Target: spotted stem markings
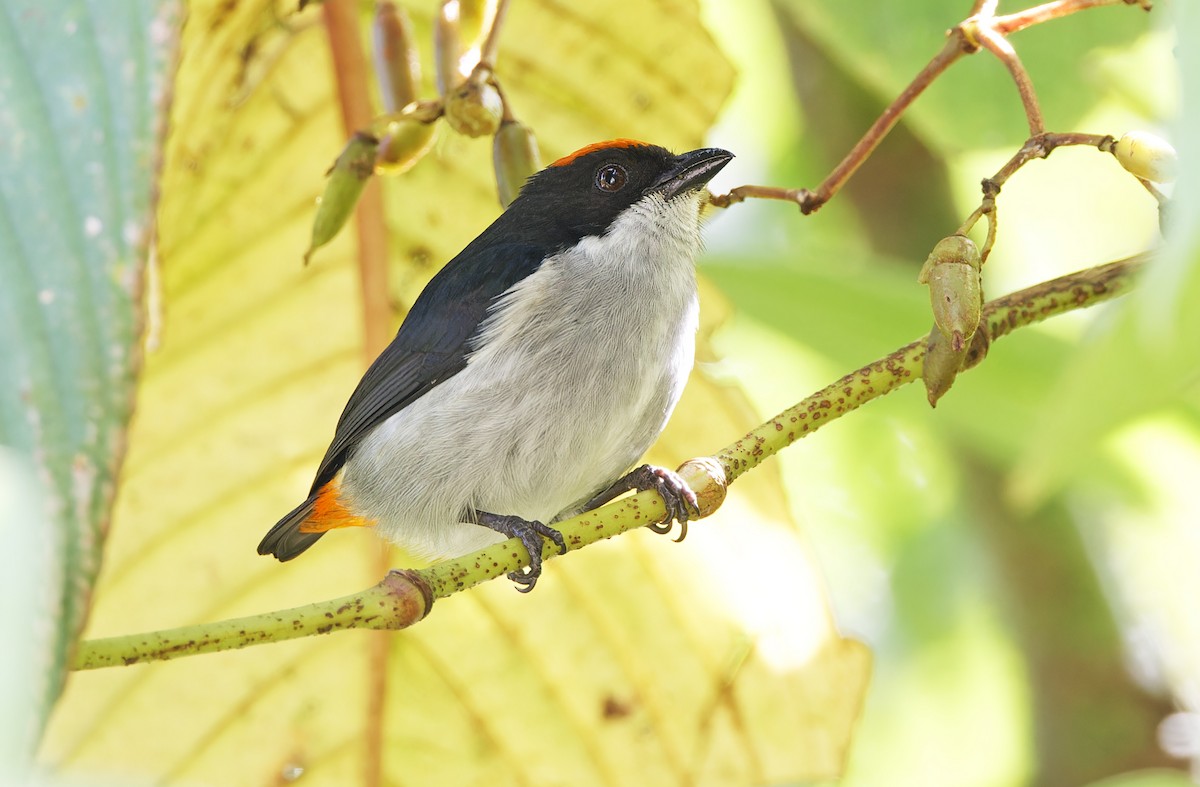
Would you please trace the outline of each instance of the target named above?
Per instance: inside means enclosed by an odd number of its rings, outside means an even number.
[[[218,622],[81,643],[74,669],[91,669],[219,651],[353,628],[398,630],[409,626],[427,616],[434,600],[520,569],[528,563],[514,538],[481,551],[417,571],[391,571],[375,586],[359,594],[282,611]],[[698,496],[700,519],[718,509],[731,482],[771,455],[836,418],[921,377],[926,339],[919,339],[842,378],[777,415],[717,455],[690,460],[679,471]],[[983,359],[991,342],[1019,327],[1126,293],[1152,254],[1148,253],[1061,277],[987,303],[966,362],[967,368]],[[570,550],[661,520],[666,510],[657,491],[649,490],[557,524]],[[543,550],[543,561],[557,556],[557,548],[547,541]]]

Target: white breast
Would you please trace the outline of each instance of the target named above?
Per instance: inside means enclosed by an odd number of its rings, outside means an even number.
[[[698,311],[693,260],[699,250],[698,196],[672,199],[646,198],[621,215],[606,236],[585,238],[575,249],[548,259],[540,269],[503,295],[484,324],[466,368],[369,433],[346,464],[341,489],[353,511],[378,522],[379,534],[429,557],[458,555],[500,540],[498,533],[461,520],[469,508],[548,522],[573,510],[632,466],[662,431],[692,368]]]

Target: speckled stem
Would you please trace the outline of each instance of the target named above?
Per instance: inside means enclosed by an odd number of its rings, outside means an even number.
[[[569,552],[636,528],[662,521],[666,512],[661,496],[655,491],[644,491],[553,525],[562,533]],[[528,564],[523,547],[514,538],[472,554],[439,562],[425,569],[415,571],[430,588],[434,598],[442,598],[519,569]],[[690,460],[678,469],[680,474],[697,495],[700,511],[693,519],[706,517],[717,509],[724,498],[728,483],[722,466],[710,457]],[[557,548],[547,542],[541,553],[544,561],[559,555]]]
[[[418,621],[426,615],[433,601],[427,586],[410,571],[390,571],[378,584],[360,593],[290,609],[233,619],[145,633],[85,641],[79,644],[72,668],[76,670],[98,669],[221,651],[349,629],[402,629]]]
[[[850,374],[792,406],[716,455],[730,482],[787,446],[829,422],[904,385],[921,379],[926,341],[923,337]],[[1108,300],[1129,290],[1136,274],[1153,254],[1148,253],[1067,275],[993,300],[984,306],[981,324],[970,347],[963,369],[968,369],[979,363],[986,354],[991,342],[1020,327],[1032,324],[1053,316]]]
[[[156,632],[81,642],[73,669],[95,669],[232,649],[352,628],[403,629],[425,617],[434,600],[520,569],[528,563],[524,550],[514,538],[484,550],[417,571],[390,571],[378,585],[358,594],[283,611]],[[777,415],[713,457],[688,460],[679,471],[698,496],[700,519],[718,509],[731,482],[786,446],[865,403],[921,378],[925,339],[917,340],[850,374]],[[1128,291],[1149,253],[1054,279],[988,303],[963,367],[968,369],[982,360],[992,342],[1016,329],[1065,312],[1099,303]],[[569,551],[662,519],[666,510],[657,492],[642,492],[555,525],[562,532]],[[547,544],[542,559],[555,558],[557,551]]]
[[[777,415],[716,455],[690,460],[679,469],[700,500],[700,519],[716,510],[724,499],[728,485],[768,457],[829,422],[905,384],[921,379],[926,342],[923,337],[844,377]],[[964,370],[980,363],[991,342],[1019,327],[1109,299],[1130,289],[1135,274],[1149,257],[1148,253],[1054,279],[985,304],[982,319],[963,366]],[[563,535],[569,551],[660,520],[666,511],[657,492],[644,492],[554,525]],[[514,539],[477,553],[441,562],[417,572],[429,585],[435,598],[444,597],[526,566],[524,551]],[[549,544],[543,549],[543,561],[556,557],[558,552]]]

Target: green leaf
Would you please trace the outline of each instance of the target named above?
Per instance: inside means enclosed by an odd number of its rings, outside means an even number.
[[[60,692],[68,653],[84,623],[104,541],[137,368],[140,305],[145,257],[152,230],[153,186],[168,69],[173,59],[172,41],[179,14],[178,3],[162,0],[100,5],[79,0],[13,0],[0,9],[0,65],[4,96],[0,117],[0,291],[0,442],[32,461],[46,500],[46,526],[54,528],[55,563],[28,592],[40,604],[53,604],[54,646],[45,656],[43,716]],[[37,527],[37,518],[20,527]]]
[[[22,632],[22,636],[12,637],[0,653],[0,727],[5,733],[0,739],[0,782],[8,783],[29,766],[44,722],[47,685],[57,676],[46,667],[53,664],[58,643],[55,629],[42,624],[59,613],[63,589],[56,559],[62,553],[60,533],[47,522],[45,502],[40,496],[41,488],[27,460],[8,449],[0,447],[0,521],[0,532],[5,533],[5,547],[0,553],[0,617],[12,632]],[[41,591],[31,596],[29,588],[37,588]]]
[[[1160,487],[1188,502],[1195,452],[1166,451],[1162,440],[1115,439],[1045,505],[1018,511],[1002,493],[1011,468],[1020,468],[1033,430],[1047,409],[1073,416],[1093,398],[1108,401],[1143,381],[1110,372],[1094,378],[1081,399],[1057,405],[1054,385],[1086,340],[1079,336],[1120,302],[1015,332],[994,345],[984,363],[960,376],[949,395],[930,411],[918,383],[829,426],[778,457],[794,506],[821,558],[840,626],[865,637],[877,655],[869,705],[857,733],[844,784],[909,783],[916,784],[1077,783],[1162,758],[1154,728],[1171,705],[1128,680],[1114,616],[1133,640],[1147,625],[1162,634],[1146,647],[1154,672],[1184,704],[1197,661],[1186,647],[1191,630],[1178,580],[1196,552],[1185,534],[1192,505],[1162,505]],[[1027,133],[1011,82],[996,59],[983,52],[960,62],[905,114],[950,173],[959,219],[939,225],[922,209],[939,180],[901,168],[894,189],[876,189],[877,210],[861,217],[888,231],[869,233],[874,247],[910,264],[864,254],[864,233],[830,215],[850,195],[844,192],[818,213],[800,220],[791,206],[746,203],[718,221],[743,227],[706,270],[734,302],[735,320],[719,338],[765,413],[773,412],[930,329],[929,293],[915,283],[918,262],[903,240],[925,234],[927,250],[978,205],[980,179],[997,171]],[[1009,182],[1000,198],[998,246],[985,269],[989,299],[1075,269],[1134,254],[1154,242],[1153,200],[1110,157],[1080,147],[1031,164]],[[965,15],[969,3],[840,4],[779,1],[792,23],[822,48],[820,54],[875,88],[882,102],[890,101],[942,43],[941,31]],[[1148,124],[1173,93],[1175,31],[1165,29],[1122,51],[1095,53],[1033,75],[1052,129],[1119,133]],[[1087,28],[1100,17],[1140,27],[1136,8],[1095,8],[1011,38],[1032,70],[1046,44],[1077,54],[1098,42]],[[813,125],[839,127],[847,110],[838,104],[813,106],[801,90],[807,143]],[[797,178],[772,168],[752,181],[811,188],[826,171]],[[987,749],[987,763],[928,756],[930,740],[947,750]],[[758,123],[789,103],[777,93],[740,114]],[[820,82],[828,71],[797,68],[794,81]],[[744,213],[770,215],[774,220],[747,232]],[[754,85],[779,85],[770,70],[746,75]],[[1195,439],[1171,422],[1164,430],[1191,448]],[[841,157],[866,125],[842,133]],[[1193,225],[1196,211],[1179,208],[1177,225]],[[1068,437],[1053,442],[1060,453],[1080,445]],[[797,158],[816,155],[797,141]],[[890,136],[870,159],[895,146]]]

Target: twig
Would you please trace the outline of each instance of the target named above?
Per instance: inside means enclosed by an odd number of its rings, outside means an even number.
[[[1112,5],[1136,5],[1147,11],[1152,9],[1152,0],[1056,0],[1047,3],[1007,15],[995,17],[991,24],[991,28],[1001,35],[1008,35],[1034,25],[1073,14],[1091,8]]]
[[[432,604],[432,598],[410,572],[391,571],[375,586],[357,594],[280,611],[141,634],[80,642],[73,669],[83,670],[171,659],[182,656],[216,652],[349,629],[387,629],[402,628],[423,618]]]
[[[494,70],[498,54],[500,33],[504,23],[510,0],[499,0],[489,28],[487,34],[481,47],[479,64],[490,71]]]
[[[1113,136],[1073,132],[1063,133],[1044,133],[1033,136],[1027,140],[1013,157],[994,175],[988,179],[998,193],[1010,177],[1031,160],[1047,158],[1056,148],[1067,146],[1093,146],[1104,152],[1110,152],[1115,141]]]
[[[735,188],[723,195],[710,195],[709,202],[715,207],[724,208],[741,202],[748,198],[754,198],[778,200],[794,202],[800,205],[802,212],[805,201],[813,193],[805,189],[789,189],[781,187],[754,185],[744,185]]]
[[[390,340],[391,306],[389,299],[387,227],[382,196],[378,182],[370,181],[362,192],[355,213],[357,236],[357,262],[360,297],[362,304],[363,346],[362,355],[365,368],[383,351]],[[348,137],[369,124],[374,114],[368,90],[368,64],[362,48],[360,24],[356,3],[351,0],[328,0],[322,8],[333,61],[344,131]],[[368,666],[363,677],[367,680],[368,719],[381,717],[383,697],[387,697],[386,642],[377,638],[368,644]],[[383,724],[366,723],[363,783],[366,787],[376,787],[382,783]],[[381,551],[377,559],[380,570],[387,570],[386,557]]]
[[[1138,182],[1142,185],[1153,198],[1159,203],[1160,207],[1168,201],[1168,197],[1162,192],[1151,182],[1143,178],[1137,177]]]
[[[974,31],[981,46],[996,56],[1008,69],[1018,90],[1027,119],[1031,135],[1038,135],[1045,131],[1044,119],[1030,78],[1013,47],[1003,36],[986,26],[980,25]]]
[[[529,561],[518,541],[510,540],[467,556],[441,562],[421,571],[390,571],[378,585],[359,594],[279,612],[176,629],[81,642],[72,668],[79,670],[124,665],[218,651],[353,628],[402,630],[425,617],[434,601],[523,567]],[[687,461],[680,471],[699,497],[701,518],[718,509],[731,482],[790,444],[865,403],[921,378],[926,341],[923,337],[850,374],[777,415],[714,456]],[[987,303],[964,369],[980,362],[990,343],[1019,327],[1107,300],[1128,291],[1149,253],[1057,278]],[[663,518],[664,509],[658,493],[649,490],[557,524],[571,551]],[[557,551],[548,545],[542,559],[555,558]]]
[[[1015,52],[1004,36],[1033,25],[1072,14],[1093,7],[1118,4],[1137,5],[1147,10],[1152,6],[1150,0],[1058,0],[1005,16],[994,16],[997,0],[974,0],[970,16],[947,33],[948,39],[942,49],[886,109],[824,181],[815,190],[757,185],[741,185],[724,194],[710,196],[709,201],[714,207],[725,208],[752,198],[778,200],[796,203],[804,216],[814,212],[831,199],[866,160],[898,121],[901,115],[931,83],[961,57],[985,48],[1002,60],[1012,75],[1021,97],[1032,136],[1044,133],[1044,120],[1030,79]]]
[[[920,379],[926,339],[922,337],[877,361],[849,374],[768,421],[716,456],[725,468],[730,482],[779,450],[830,421],[906,384]],[[965,369],[978,364],[990,343],[1018,328],[1038,322],[1050,317],[1110,299],[1127,291],[1137,273],[1152,254],[1144,254],[1060,277],[997,299],[985,305],[980,326],[976,333]]]
[[[956,28],[948,32],[948,39],[943,47],[894,101],[889,105],[858,142],[820,185],[814,190],[749,185],[736,188],[724,195],[714,195],[709,200],[715,207],[727,207],[750,197],[790,201],[798,204],[802,213],[807,215],[817,210],[833,197],[882,141],[911,103],[942,73],[961,57],[974,51],[974,47],[962,35],[960,29]]]
[[[996,199],[1005,183],[1020,169],[1031,161],[1048,157],[1053,150],[1065,146],[1092,146],[1103,152],[1111,152],[1115,139],[1111,136],[1072,132],[1062,133],[1043,133],[1030,137],[1010,160],[993,176],[982,181],[983,197],[980,204],[955,232],[966,235],[982,216],[988,218],[988,231],[986,240],[980,250],[982,261],[986,262],[995,241],[997,224]],[[1154,194],[1157,190],[1147,183],[1143,182]]]
[[[369,364],[384,348],[390,340],[391,309],[389,299],[386,226],[382,198],[377,184],[368,183],[359,200],[355,214],[358,243],[357,261],[360,297],[363,305],[364,361]],[[362,50],[360,24],[355,4],[347,0],[327,0],[322,7],[334,67],[344,131],[348,139],[358,129],[368,127],[374,114],[367,89],[368,64]]]

